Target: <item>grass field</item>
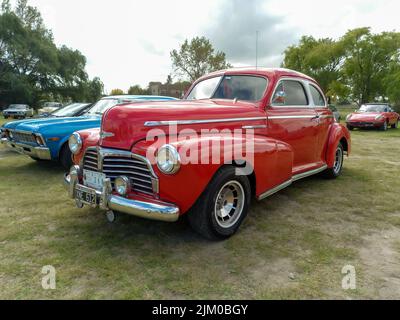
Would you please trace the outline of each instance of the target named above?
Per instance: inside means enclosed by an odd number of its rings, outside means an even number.
[[[100,212],[87,208],[80,210],[75,208],[62,186],[63,170],[53,163],[38,163],[28,158],[0,149],[0,295],[0,299],[88,298],[95,299],[113,298],[132,299],[166,298],[171,299],[203,298],[218,299],[289,299],[320,298],[325,299],[400,298],[400,156],[400,129],[386,132],[374,131],[352,131],[353,152],[350,158],[345,160],[343,175],[334,181],[313,177],[297,182],[290,187],[261,202],[254,201],[249,215],[238,234],[224,242],[209,242],[194,234],[183,221],[173,224],[149,221],[123,215],[113,224],[109,224]],[[41,268],[46,265],[55,266],[57,274],[57,289],[43,290],[41,284]],[[351,264],[356,270],[356,290],[342,290],[342,267]]]

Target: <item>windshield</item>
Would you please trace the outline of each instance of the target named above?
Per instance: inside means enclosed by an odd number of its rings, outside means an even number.
[[[362,105],[360,109],[358,110],[361,112],[385,112],[385,111],[387,107],[386,105]]]
[[[105,111],[119,103],[119,99],[101,99],[103,100],[99,100],[88,112],[88,114],[103,114]]]
[[[267,80],[261,77],[253,76],[232,75],[232,76],[226,75],[228,76],[211,78],[200,82],[194,87],[188,96],[186,100],[215,99],[227,99],[231,100],[235,99],[247,101],[259,101],[263,96],[267,86]]]
[[[73,116],[83,108],[88,105],[86,104],[79,103],[75,103],[66,106],[51,113],[53,115],[57,117],[68,117]]]
[[[9,108],[12,109],[26,109],[26,106],[24,105],[10,105]]]

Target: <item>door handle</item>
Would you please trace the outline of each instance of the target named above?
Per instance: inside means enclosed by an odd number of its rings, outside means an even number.
[[[318,113],[317,115],[311,118],[312,121],[316,120],[319,121],[321,117]]]

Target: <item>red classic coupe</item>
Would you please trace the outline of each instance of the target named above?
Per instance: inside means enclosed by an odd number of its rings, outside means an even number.
[[[336,178],[341,174],[344,154],[350,154],[351,144],[349,131],[335,120],[320,86],[308,76],[286,69],[243,69],[222,70],[200,78],[191,87],[182,101],[141,103],[133,105],[128,103],[110,109],[103,116],[101,129],[77,132],[72,135],[69,142],[75,154],[74,159],[75,164],[64,178],[69,194],[79,208],[87,205],[104,210],[108,219],[113,222],[116,211],[145,218],[173,222],[186,213],[191,226],[198,232],[211,239],[224,239],[235,233],[248,213],[252,196],[260,200],[270,196],[300,179],[320,173],[329,178]]]
[[[381,130],[386,131],[390,127],[394,128],[398,128],[398,123],[400,119],[400,115],[392,110],[391,106],[389,104],[375,103],[361,105],[360,109],[354,113],[349,114],[346,119],[347,129],[352,130],[355,128],[377,128]]]

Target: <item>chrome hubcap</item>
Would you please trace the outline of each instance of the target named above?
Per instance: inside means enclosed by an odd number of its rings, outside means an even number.
[[[242,186],[239,182],[235,181],[229,181],[221,188],[217,196],[217,200],[215,204],[214,213],[217,222],[220,227],[224,228],[228,228],[234,225],[239,219],[242,213],[244,205],[245,200],[245,196],[244,191]]]
[[[336,174],[340,172],[342,165],[343,157],[343,153],[341,148],[338,148],[336,152],[335,159],[334,167],[334,171]]]

